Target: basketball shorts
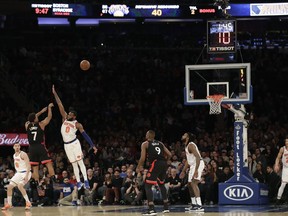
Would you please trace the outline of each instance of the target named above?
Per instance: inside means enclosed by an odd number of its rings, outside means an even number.
[[[198,169],[198,177],[193,179],[198,180],[200,181],[201,179],[201,177],[203,170],[205,166],[205,165],[203,160],[200,160],[200,163]],[[191,167],[190,165],[190,168],[188,176],[188,182],[192,182],[192,181],[195,171],[196,166],[192,165]]]
[[[30,164],[33,165],[39,165],[39,163],[45,164],[49,162],[52,162],[51,158],[50,158],[47,150],[44,144],[38,144],[36,145],[30,145],[29,150],[29,154]]]
[[[16,172],[14,176],[11,178],[10,183],[15,185],[16,186],[20,184],[26,185],[25,184],[28,182],[29,182],[30,179],[32,174],[33,173],[29,172],[28,180],[27,182],[24,182],[24,179],[26,175],[26,172]]]
[[[164,160],[154,160],[151,164],[149,169],[147,173],[146,181],[145,182],[149,184],[164,184],[164,181],[166,176],[167,166],[167,162]]]
[[[282,173],[282,182],[284,182],[288,183],[288,167],[283,166]]]
[[[80,142],[77,138],[74,142],[68,144],[64,144],[64,148],[67,156],[70,162],[73,163],[73,162],[81,160],[83,158],[83,154]]]

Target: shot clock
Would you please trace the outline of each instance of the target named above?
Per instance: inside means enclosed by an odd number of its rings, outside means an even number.
[[[208,20],[207,23],[207,53],[210,54],[233,53],[237,52],[237,40],[236,35],[237,37],[236,24],[236,20],[228,19],[224,19],[222,20]]]

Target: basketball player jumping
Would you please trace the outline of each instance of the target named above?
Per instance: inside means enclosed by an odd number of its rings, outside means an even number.
[[[44,132],[45,128],[50,122],[52,118],[52,111],[53,103],[50,103],[49,105],[37,113],[30,113],[28,116],[28,120],[25,124],[25,130],[26,128],[29,144],[29,153],[30,163],[32,167],[33,174],[32,178],[33,177],[38,184],[39,182],[39,163],[43,164],[47,167],[49,174],[53,181],[55,181],[55,174],[52,160],[49,155],[47,150],[43,142],[44,142]],[[48,112],[47,117],[41,121],[40,122],[38,117],[46,111]]]
[[[285,187],[288,182],[288,136],[286,136],[285,141],[285,146],[284,146],[280,148],[277,156],[275,162],[274,170],[277,174],[280,170],[280,159],[282,162],[282,175],[281,184],[278,190],[277,199],[276,203],[279,203],[282,197]]]
[[[182,171],[181,170],[180,178],[184,178],[187,168],[190,167],[188,178],[188,186],[189,192],[191,199],[192,203],[190,208],[185,208],[185,210],[192,211],[204,211],[204,208],[202,208],[202,204],[200,195],[200,191],[198,185],[199,184],[201,179],[201,175],[205,165],[203,160],[201,158],[197,145],[193,142],[195,139],[195,135],[191,133],[186,133],[182,136],[182,140],[185,145],[186,159],[187,157],[186,163]]]
[[[32,175],[30,170],[31,168],[29,159],[27,154],[24,152],[20,150],[20,145],[19,143],[15,143],[13,147],[15,152],[13,156],[14,162],[14,166],[16,170],[16,171],[15,175],[11,178],[10,182],[7,188],[7,202],[2,209],[3,210],[7,210],[11,208],[12,208],[12,200],[13,188],[17,186],[25,200],[26,201],[26,205],[25,210],[30,210],[31,206],[32,206],[26,191],[24,187],[26,183],[28,183]]]
[[[85,131],[81,123],[76,120],[77,115],[76,111],[71,111],[67,114],[61,101],[55,89],[54,84],[52,87],[52,92],[58,105],[60,113],[62,117],[62,122],[61,133],[63,138],[64,144],[64,148],[67,156],[69,160],[72,164],[74,173],[77,181],[78,190],[80,190],[83,185],[80,179],[79,166],[84,179],[84,189],[90,189],[89,183],[87,177],[87,173],[85,165],[83,161],[83,155],[81,146],[80,142],[77,138],[76,133],[78,129],[88,143],[89,143],[90,147],[94,149],[94,153],[97,154],[97,149],[90,138]]]

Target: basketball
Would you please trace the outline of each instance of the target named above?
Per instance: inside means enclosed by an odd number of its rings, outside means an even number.
[[[87,60],[82,60],[80,63],[80,68],[84,71],[89,70],[90,66],[90,62]]]

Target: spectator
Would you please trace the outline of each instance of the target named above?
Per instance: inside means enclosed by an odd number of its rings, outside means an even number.
[[[96,200],[96,191],[98,184],[97,180],[93,175],[93,171],[90,167],[88,170],[87,168],[87,178],[90,188],[85,190],[83,195],[81,195],[81,199],[84,203],[86,205],[90,205],[95,204]],[[78,180],[75,180],[75,184],[77,181]],[[79,192],[80,194],[80,191]]]
[[[125,203],[133,205],[140,205],[142,200],[143,192],[142,193],[141,188],[138,183],[136,179],[137,178],[134,178],[130,185],[127,189],[125,193],[124,198]]]
[[[123,184],[123,180],[120,176],[120,174],[119,170],[115,170],[112,179],[112,185],[111,189],[109,186],[106,190],[106,194],[105,192],[106,201],[107,200],[111,201],[109,202],[116,205],[119,204],[120,204],[120,195],[121,195],[120,191]],[[113,200],[115,201],[112,201]]]
[[[171,177],[167,178],[165,181],[165,185],[167,190],[168,198],[169,199],[171,204],[175,204],[179,199],[179,195],[181,188],[181,180],[177,174],[177,170],[174,168],[172,168],[171,171]]]
[[[257,182],[264,183],[265,183],[265,179],[266,175],[261,163],[262,162],[258,162],[256,166],[256,170],[253,175],[253,176]]]
[[[78,190],[76,185],[72,185],[69,181],[70,181],[68,177],[65,177],[63,181],[64,182],[62,186],[63,186],[62,190],[61,191],[59,200],[58,205],[69,206],[76,206],[77,204],[78,194]]]
[[[281,183],[281,177],[274,172],[273,170],[273,166],[272,165],[268,165],[266,169],[267,170],[266,183],[268,186],[268,196],[271,203],[276,201],[277,193]]]

